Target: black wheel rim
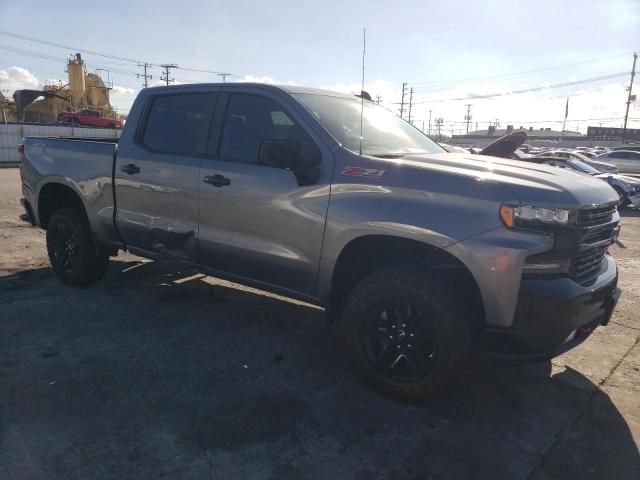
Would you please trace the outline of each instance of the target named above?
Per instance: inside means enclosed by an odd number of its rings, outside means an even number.
[[[53,254],[56,261],[60,268],[68,272],[73,271],[77,256],[77,247],[75,234],[69,226],[64,224],[58,224],[55,233],[53,240]]]
[[[388,380],[401,383],[411,383],[421,380],[430,374],[434,367],[437,356],[437,341],[428,318],[422,311],[408,303],[403,304],[393,304],[371,308],[362,324],[362,347],[370,362],[377,374]]]

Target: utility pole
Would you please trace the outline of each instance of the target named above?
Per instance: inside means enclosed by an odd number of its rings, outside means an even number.
[[[435,121],[435,123],[437,127],[438,137],[438,141],[441,141],[441,127],[443,123],[444,119],[442,118],[436,118]]]
[[[380,103],[382,99],[383,98],[379,95],[376,95],[376,104],[380,104]]]
[[[143,86],[144,88],[148,88],[148,80],[153,79],[152,75],[148,74],[147,70],[153,67],[150,64],[146,63],[138,63],[138,66],[144,68],[144,73],[142,74],[136,74],[137,79],[138,78],[142,77],[144,78],[144,82]]]
[[[497,129],[500,125],[500,121],[497,117],[495,120],[495,124],[494,124],[496,128]]]
[[[223,78],[223,83],[226,83],[226,78],[227,76],[231,76],[233,74],[227,73],[218,73],[217,75]]]
[[[626,110],[622,135],[620,142],[624,144],[627,126],[628,115],[629,111],[629,107],[632,101],[635,100],[635,96],[632,95],[632,91],[633,83],[635,75],[635,70],[637,57],[637,53],[634,52],[633,57],[633,64],[632,68],[630,84],[628,90],[628,98],[626,104]]]
[[[161,75],[161,80],[165,81],[166,85],[168,86],[170,82],[174,82],[176,80],[174,79],[170,79],[169,75],[170,73],[170,69],[176,68],[179,67],[175,64],[163,64],[160,66],[164,69],[164,73],[165,74]]]
[[[412,104],[413,93],[414,91],[412,87],[410,90],[409,105],[408,118],[408,122],[411,123]]]
[[[401,101],[400,114],[401,118],[403,118],[404,108],[404,101],[406,90],[407,83],[403,82],[402,87],[402,97]]]
[[[465,115],[466,127],[466,133],[468,136],[469,132],[469,127],[472,116],[470,115],[470,111],[472,104],[467,104],[465,105],[467,108],[467,114]]]
[[[432,110],[429,110],[429,114],[428,129],[428,135],[431,135],[431,127],[432,123],[431,122]]]

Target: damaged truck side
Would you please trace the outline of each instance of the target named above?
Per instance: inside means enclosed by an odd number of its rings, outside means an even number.
[[[526,362],[547,359],[579,343],[599,325],[607,325],[619,295],[616,265],[608,250],[619,232],[618,195],[607,183],[558,168],[486,156],[448,153],[413,126],[372,102],[337,93],[298,87],[249,84],[203,84],[144,89],[136,99],[120,139],[25,138],[21,170],[25,219],[46,230],[47,249],[54,272],[67,284],[84,287],[104,276],[110,257],[123,250],[148,258],[180,261],[207,273],[323,306],[362,375],[381,390],[401,398],[423,401],[463,372],[480,347],[502,361]]]

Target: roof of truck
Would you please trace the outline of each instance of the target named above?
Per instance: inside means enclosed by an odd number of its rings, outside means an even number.
[[[182,89],[189,87],[195,88],[202,87],[216,87],[229,88],[243,86],[248,86],[271,90],[280,90],[292,94],[308,94],[332,96],[340,97],[353,98],[359,92],[349,93],[345,93],[315,88],[284,84],[272,84],[249,82],[235,82],[231,83],[203,83],[185,84],[165,86],[150,87],[154,89],[167,89],[165,90]]]

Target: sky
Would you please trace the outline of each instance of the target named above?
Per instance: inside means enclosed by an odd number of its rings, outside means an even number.
[[[537,0],[533,2],[482,1],[348,1],[324,0],[320,2],[288,1],[140,0],[97,2],[67,0],[55,8],[50,1],[0,0],[0,31],[72,47],[155,64],[174,63],[181,67],[234,74],[226,81],[253,81],[297,84],[354,93],[361,89],[363,28],[366,28],[365,89],[389,109],[399,112],[403,83],[407,84],[406,104],[413,88],[412,119],[417,126],[428,128],[428,118],[443,118],[445,133],[465,131],[466,104],[471,104],[471,130],[486,127],[491,122],[506,126],[561,129],[568,97],[570,101],[566,129],[586,131],[586,125],[622,126],[633,52],[640,51],[640,0]],[[40,88],[46,80],[65,80],[65,59],[76,51],[0,34],[0,91],[9,97],[16,88]],[[121,112],[126,113],[141,86],[141,69],[133,62],[83,53],[88,71],[108,69],[114,85],[110,102]],[[177,83],[221,81],[216,74],[180,69],[171,72]],[[640,128],[640,95],[630,107],[629,127]],[[160,68],[153,67],[151,84],[160,82]],[[633,92],[640,92],[639,77]],[[518,94],[512,92],[531,89],[536,90]]]

